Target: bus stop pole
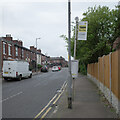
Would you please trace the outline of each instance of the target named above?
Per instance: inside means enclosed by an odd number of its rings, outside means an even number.
[[[71,4],[70,0],[68,0],[68,52],[69,54],[68,61],[69,59],[68,66],[69,64],[68,68],[68,73],[69,71],[68,75],[69,73],[68,78],[68,109],[72,109],[72,81],[71,68]]]

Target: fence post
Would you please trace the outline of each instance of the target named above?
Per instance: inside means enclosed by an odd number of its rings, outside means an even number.
[[[102,92],[104,93],[104,87],[105,89],[104,81],[105,83],[104,78],[104,56],[106,55],[103,55],[102,64],[103,62],[103,90],[102,88],[103,91]]]
[[[118,51],[118,114],[120,118],[120,73],[119,75],[120,71],[120,48]]]
[[[98,86],[100,90],[100,84],[99,73],[99,62],[100,56],[98,59]]]
[[[111,84],[111,55],[112,53],[109,54],[109,59],[110,71],[110,78],[109,82],[110,86],[110,102],[112,105],[112,97]]]

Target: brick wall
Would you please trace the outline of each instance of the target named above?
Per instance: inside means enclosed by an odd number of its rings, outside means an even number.
[[[1,73],[3,62],[3,60],[8,59],[15,59],[22,60],[20,59],[28,61],[29,63],[33,61],[35,62],[36,60],[36,48],[33,47],[35,46],[30,47],[30,49],[28,49],[24,47],[23,46],[23,42],[20,40],[12,40],[14,39],[10,36],[12,35],[6,35],[6,37],[1,37],[0,42],[0,52],[1,50],[0,55],[0,71]],[[3,42],[5,45],[5,54],[3,54]],[[16,55],[16,48],[16,46],[18,50],[17,51],[18,51],[18,55]],[[11,54],[10,56],[9,54],[9,49]],[[23,50],[23,54],[22,56],[22,52]]]

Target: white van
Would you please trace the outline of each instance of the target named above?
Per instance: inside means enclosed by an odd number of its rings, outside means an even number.
[[[33,72],[29,71],[29,63],[25,61],[21,61],[17,60],[19,61],[15,60],[16,61],[5,60],[7,61],[3,61],[3,74],[2,74],[4,79],[6,80],[14,78],[18,78],[16,79],[21,80],[23,78],[31,78],[32,77],[32,73]]]

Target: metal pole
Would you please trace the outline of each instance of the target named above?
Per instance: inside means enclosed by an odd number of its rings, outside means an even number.
[[[36,39],[36,73],[37,71],[37,37]]]
[[[36,38],[36,73],[37,71],[37,67],[38,69],[37,64],[37,39],[41,39],[40,38]]]
[[[70,0],[68,0],[68,48],[69,58],[68,56],[69,62],[68,61],[69,66],[68,69],[69,67],[68,71],[69,69],[68,73],[69,71],[68,82],[68,108],[71,109],[72,109],[72,81],[71,68],[71,7]]]
[[[77,17],[75,17],[76,22],[75,33],[74,48],[74,61],[76,58],[76,47],[77,43],[76,45],[77,40],[78,28],[78,24],[79,18]],[[75,82],[75,78],[73,78],[73,88],[72,99],[74,102],[74,95],[75,89],[74,88]]]
[[[74,61],[76,58],[76,35],[77,29],[76,31],[77,26],[76,26],[75,30],[75,34],[74,47]]]
[[[75,36],[74,47],[74,61],[76,58],[76,47],[77,35],[78,26],[78,22],[79,18],[77,17],[75,18],[76,22],[75,32]]]
[[[2,47],[3,43],[1,37],[0,39],[0,52],[1,50],[0,55],[0,73],[2,76],[1,72],[2,74],[2,64],[3,62],[2,53],[3,55],[2,51]]]

